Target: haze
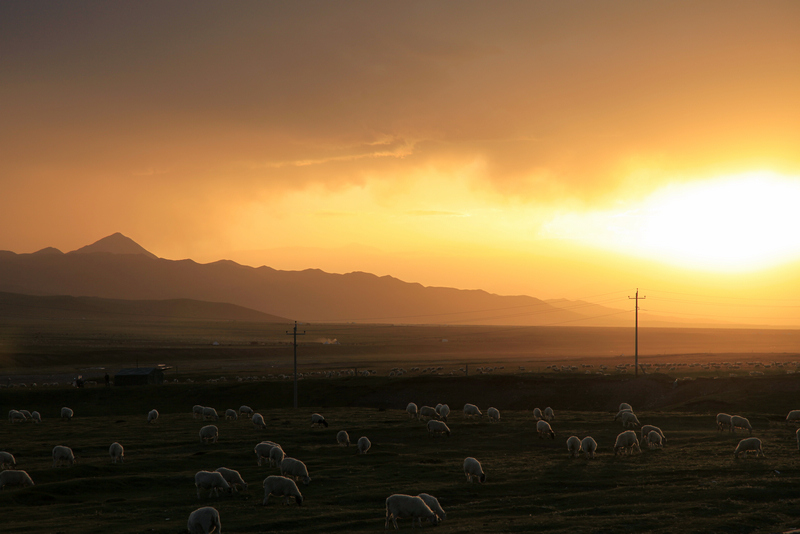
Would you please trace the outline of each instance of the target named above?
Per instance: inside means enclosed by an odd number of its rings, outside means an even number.
[[[365,271],[418,283],[551,298],[583,299],[625,309],[638,286],[647,297],[642,311],[741,323],[800,325],[798,206],[800,202],[800,4],[793,2],[433,2],[242,2],[10,3],[0,4],[0,186],[0,249],[29,253],[51,245],[69,251],[119,231],[161,257],[209,262],[224,258],[279,269],[319,268],[331,272]]]

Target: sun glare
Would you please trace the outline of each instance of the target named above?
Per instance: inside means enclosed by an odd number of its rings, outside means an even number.
[[[625,210],[560,216],[547,225],[544,235],[585,241],[593,245],[689,268],[729,272],[758,270],[800,258],[800,181],[765,172],[759,172],[670,186],[656,191],[642,202]]]

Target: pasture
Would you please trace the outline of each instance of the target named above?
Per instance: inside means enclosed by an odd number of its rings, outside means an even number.
[[[43,424],[0,422],[0,449],[15,454],[19,468],[28,471],[37,486],[0,491],[4,533],[183,533],[189,513],[200,506],[214,506],[220,511],[224,533],[376,532],[384,529],[384,501],[391,493],[429,493],[438,497],[449,518],[437,527],[423,526],[441,532],[779,532],[800,526],[800,461],[794,428],[782,421],[789,409],[796,408],[794,396],[755,405],[762,411],[739,411],[753,422],[755,436],[763,440],[766,458],[733,459],[733,449],[745,433],[717,432],[714,411],[670,409],[611,395],[583,410],[566,399],[605,380],[619,391],[633,386],[602,376],[567,388],[567,378],[527,385],[552,392],[550,405],[556,410],[554,441],[538,438],[530,409],[507,409],[500,401],[501,422],[465,417],[448,390],[459,391],[459,397],[491,398],[495,390],[488,376],[451,383],[437,400],[451,405],[451,437],[430,438],[423,423],[409,418],[403,409],[406,402],[436,403],[436,382],[412,378],[371,380],[336,379],[302,383],[301,409],[286,408],[285,383],[192,384],[124,388],[5,390],[0,394],[1,407],[41,411]],[[253,447],[262,440],[278,441],[289,455],[306,462],[312,479],[309,486],[298,485],[306,500],[301,508],[273,496],[264,508],[262,480],[279,470],[257,465]],[[641,455],[615,457],[612,450],[616,435],[623,430],[609,406],[624,399],[632,402],[642,424],[660,425],[669,440],[663,450],[642,450]],[[193,404],[213,405],[220,413],[245,403],[264,415],[268,430],[256,430],[248,419],[217,422],[221,435],[217,444],[202,444],[197,432],[206,423],[191,417]],[[196,498],[193,473],[223,466],[239,470],[250,489],[230,496]],[[565,444],[568,436],[593,436],[599,444],[597,459],[569,458]],[[461,464],[466,456],[479,458],[487,475],[486,484],[467,483]],[[77,466],[52,468],[51,449],[57,444],[71,447],[78,458]],[[363,434],[373,442],[367,455],[356,454],[356,447],[338,447],[335,435],[344,428],[354,443]],[[116,440],[125,446],[125,464],[112,465],[107,448]],[[768,396],[767,382],[749,378],[753,398]],[[326,416],[329,428],[310,428],[310,414],[317,411]],[[76,409],[71,423],[57,418],[62,404]],[[393,398],[370,406],[366,400],[388,395],[388,383],[394,384]],[[162,413],[156,424],[146,424],[147,411],[154,407]],[[400,529],[409,530],[410,520],[402,519]],[[785,409],[762,410],[785,402]],[[476,401],[484,412],[489,405]]]

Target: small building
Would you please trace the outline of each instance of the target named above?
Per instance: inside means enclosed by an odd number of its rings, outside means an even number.
[[[127,368],[119,370],[115,375],[114,380],[114,386],[120,386],[162,384],[164,381],[164,373],[161,368],[153,367],[144,367],[140,368]]]

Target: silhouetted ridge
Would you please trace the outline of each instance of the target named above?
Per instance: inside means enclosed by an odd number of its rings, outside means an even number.
[[[72,254],[103,253],[117,254],[140,254],[157,260],[157,256],[148,251],[131,239],[118,232],[101,239],[92,244],[80,248],[69,253]]]

